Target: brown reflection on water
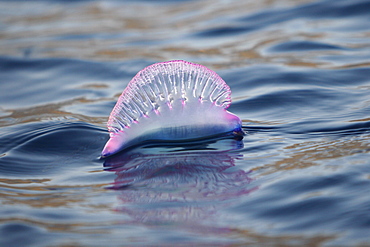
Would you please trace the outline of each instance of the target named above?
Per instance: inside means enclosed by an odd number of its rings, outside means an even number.
[[[197,235],[203,238],[212,238],[216,236],[228,239],[232,242],[226,246],[253,246],[257,244],[276,246],[307,246],[319,246],[336,237],[333,235],[318,235],[306,236],[298,234],[281,234],[274,236],[240,228],[232,228],[217,226],[216,221],[213,224],[199,217],[204,214],[179,215],[181,218],[189,216],[200,223],[195,225],[188,221],[174,221],[182,226],[176,226],[174,222],[171,223],[171,216],[166,214],[160,216],[166,218],[169,222],[163,224],[163,218],[160,220],[150,221],[151,216],[157,219],[158,215],[153,215],[153,209],[145,210],[136,205],[137,208],[132,210],[142,212],[145,216],[135,215],[134,219],[122,218],[117,215],[116,220],[100,218],[98,216],[95,221],[90,219],[95,215],[100,215],[103,210],[113,210],[113,206],[104,202],[100,204],[94,203],[93,194],[109,193],[104,188],[108,184],[95,184],[84,186],[74,186],[48,185],[51,179],[8,179],[2,178],[0,181],[0,188],[4,191],[0,195],[2,205],[25,205],[34,209],[44,209],[57,208],[64,209],[73,208],[74,204],[80,205],[78,210],[83,210],[90,215],[89,220],[73,219],[69,219],[66,221],[62,219],[36,215],[33,217],[25,216],[9,216],[3,215],[0,219],[0,224],[4,225],[14,222],[20,222],[44,229],[49,232],[55,232],[81,234],[110,234],[118,230],[121,239],[128,239],[124,229],[120,230],[120,227],[124,227],[131,226],[136,227],[141,225],[145,227],[156,231],[161,230],[172,230],[176,227],[180,227],[182,231],[190,232],[193,236]],[[206,210],[211,212],[215,210],[218,206],[210,207]],[[108,238],[115,239],[116,235],[106,235]],[[132,213],[130,210],[123,212],[121,207],[120,213]],[[133,196],[138,199],[143,194],[138,194]],[[128,209],[130,208],[126,195],[126,202]],[[220,246],[215,241],[214,246]],[[186,207],[183,213],[187,214]],[[175,189],[173,193],[179,193]],[[72,246],[78,246],[75,242]],[[165,243],[160,246],[167,246]],[[204,209],[204,205],[199,207]]]
[[[324,163],[328,163],[332,160],[337,160],[341,158],[351,157],[357,154],[366,153],[370,153],[370,135],[366,134],[362,135],[334,140],[329,141],[324,139],[321,141],[310,141],[298,143],[286,146],[279,156],[285,156],[285,157],[274,162],[258,167],[254,168],[254,170],[261,170],[263,175],[269,174],[284,170],[298,169],[302,169],[314,166],[322,165]],[[339,168],[341,164],[337,162],[335,166],[333,165],[329,166],[333,169]],[[348,166],[347,162],[352,162],[347,159],[346,163]]]
[[[89,193],[100,192],[104,191],[103,187],[107,184],[93,184],[85,186],[79,185],[48,185],[47,183],[51,181],[51,179],[8,179],[2,178],[0,181],[0,187],[3,192],[0,192],[1,202],[2,205],[26,205],[35,208],[65,207],[75,203],[80,204],[87,201],[88,197],[81,196],[84,191]]]
[[[247,240],[244,244],[231,245],[234,246],[255,246],[256,243],[259,246],[280,246],[284,247],[293,246],[307,246],[314,247],[323,246],[327,242],[336,238],[335,234],[319,234],[315,236],[294,235],[282,234],[278,236],[269,236],[267,233],[266,235],[254,232],[255,231],[236,229],[232,229],[232,233],[237,237],[241,237]]]
[[[100,226],[101,228],[102,224],[101,223],[95,224],[97,223],[82,223],[78,222],[74,223],[47,222],[44,220],[35,220],[26,218],[16,217],[11,217],[13,218],[0,219],[0,224],[5,224],[11,222],[21,222],[29,224],[35,226],[40,227],[50,232],[63,232],[68,233],[91,234],[106,234],[110,232],[107,230],[95,228],[94,227]],[[81,246],[73,244],[74,245],[52,245],[55,246]],[[107,222],[105,226],[113,226],[112,222]]]
[[[4,127],[11,126],[15,124],[22,123],[39,122],[44,120],[67,119],[74,119],[74,120],[86,122],[98,125],[105,128],[105,122],[107,121],[107,117],[95,117],[66,111],[62,109],[62,107],[79,105],[83,104],[96,103],[104,101],[111,101],[114,99],[108,98],[103,98],[96,100],[87,99],[83,97],[81,97],[58,103],[51,103],[43,105],[26,108],[11,109],[7,109],[5,116],[0,116],[0,126]]]
[[[272,29],[262,29],[257,32],[241,33],[225,39],[221,36],[214,38],[199,38],[192,35],[205,31],[238,25],[226,20],[245,16],[267,9],[287,8],[314,1],[307,0],[297,1],[288,0],[278,1],[237,1],[215,2],[210,0],[185,2],[173,4],[150,4],[143,2],[130,2],[122,4],[115,2],[87,2],[77,5],[35,2],[2,3],[5,12],[0,19],[7,27],[0,35],[0,51],[1,55],[36,57],[68,57],[85,59],[112,60],[149,59],[157,61],[176,59],[185,59],[201,63],[212,68],[227,68],[259,63],[285,64],[289,66],[312,67],[339,67],[343,65],[322,60],[319,56],[337,54],[342,51],[300,52],[298,56],[296,52],[288,53],[270,53],[265,50],[275,44],[292,40],[306,40],[311,41],[330,40],[332,34],[313,30],[322,25],[322,20],[312,20],[308,22],[295,20],[291,25],[276,26]],[[359,47],[367,45],[359,42],[341,44],[350,47],[354,46]],[[335,22],[328,21],[327,26],[336,26]],[[359,66],[357,62],[346,66]],[[222,19],[215,19],[215,16],[225,17]],[[366,34],[357,34],[359,38]]]

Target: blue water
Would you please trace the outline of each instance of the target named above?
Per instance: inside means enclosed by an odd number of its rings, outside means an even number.
[[[0,246],[357,246],[370,246],[370,2],[365,0],[339,1],[208,1],[46,1],[1,1],[0,20]],[[216,71],[231,86],[233,102],[229,110],[242,118],[246,136],[240,141],[231,139],[211,140],[193,145],[163,146],[155,144],[136,148],[104,160],[98,158],[107,138],[106,121],[119,95],[133,76],[149,64],[174,59],[182,59],[202,64]]]

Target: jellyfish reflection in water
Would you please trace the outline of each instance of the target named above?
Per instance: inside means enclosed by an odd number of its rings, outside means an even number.
[[[171,146],[143,147],[132,149],[117,156],[106,159],[104,165],[108,171],[114,171],[117,176],[110,188],[119,191],[120,206],[118,210],[130,216],[135,222],[161,224],[181,222],[182,226],[197,223],[205,224],[204,220],[211,220],[216,216],[218,211],[233,204],[239,198],[248,194],[257,188],[249,183],[253,180],[249,177],[250,173],[235,167],[236,160],[241,159],[242,155],[236,151],[242,147],[242,142],[232,139],[226,139],[195,145],[169,147]]]

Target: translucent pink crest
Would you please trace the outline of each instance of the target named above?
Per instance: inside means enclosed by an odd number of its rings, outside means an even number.
[[[107,124],[110,134],[110,138],[103,150],[102,156],[108,156],[117,152],[125,147],[136,144],[142,141],[155,140],[179,140],[183,141],[208,137],[232,131],[241,127],[241,122],[239,118],[226,110],[231,102],[231,92],[229,87],[220,76],[213,71],[201,65],[179,60],[175,60],[151,65],[140,71],[130,82],[119,98],[110,116]]]
[[[200,102],[210,102],[225,109],[228,108],[231,102],[231,92],[229,87],[222,78],[213,71],[201,65],[179,60],[171,61],[153,64],[140,71],[130,82],[119,98],[111,114],[107,125],[110,132],[115,132],[125,129],[143,117],[148,116],[149,112],[153,111],[160,112],[162,107],[166,107],[172,108],[174,103],[179,99],[184,106],[188,102],[196,100]]]

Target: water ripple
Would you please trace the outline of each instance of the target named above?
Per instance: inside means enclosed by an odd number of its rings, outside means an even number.
[[[0,54],[0,204],[0,246],[119,246],[125,245],[197,246],[369,246],[369,216],[370,104],[369,0],[347,0],[215,1],[211,0],[193,1],[4,1],[0,0]],[[243,128],[247,133],[243,140],[219,140],[179,146],[154,145],[138,147],[105,160],[97,159],[108,137],[105,125],[110,112],[122,90],[136,73],[149,64],[173,59],[183,59],[202,64],[216,71],[231,86],[233,103],[229,109],[242,118]]]

